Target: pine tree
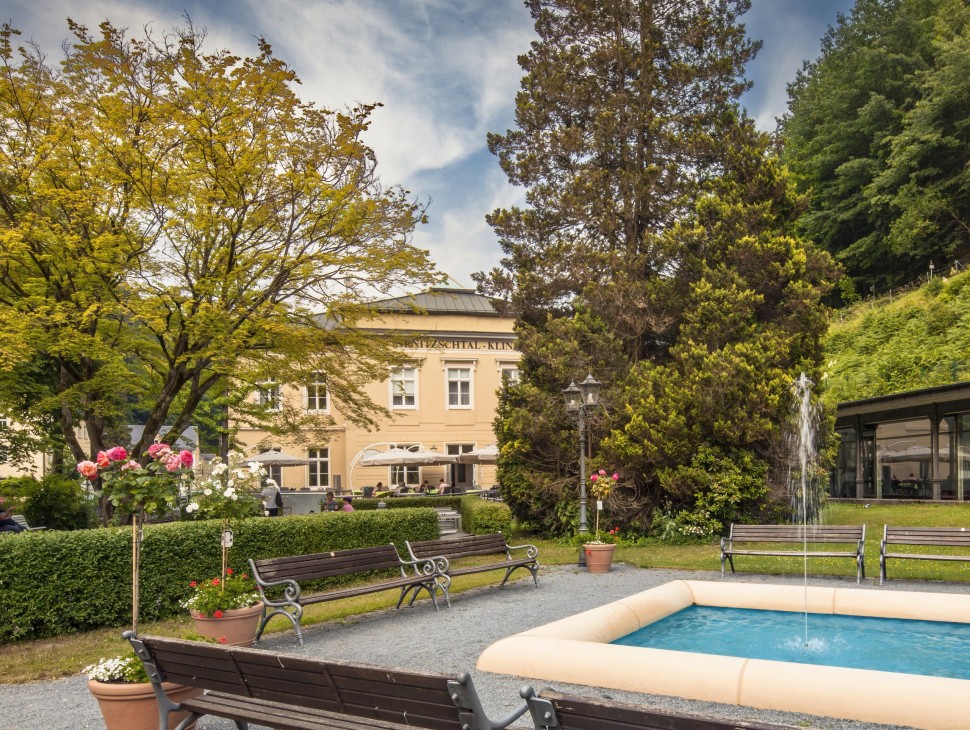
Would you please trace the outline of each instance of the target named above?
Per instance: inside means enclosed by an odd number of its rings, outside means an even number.
[[[594,458],[621,470],[626,486],[611,497],[614,513],[642,523],[661,505],[691,510],[696,495],[673,493],[660,478],[706,443],[725,459],[764,459],[784,409],[782,398],[798,367],[814,373],[824,316],[818,302],[831,269],[829,260],[788,235],[802,203],[769,150],[768,141],[739,110],[738,98],[748,86],[742,71],[757,50],[738,21],[750,4],[745,0],[616,0],[538,0],[528,3],[540,38],[519,61],[526,73],[517,100],[516,129],[488,139],[510,181],[525,186],[527,207],[496,211],[489,217],[506,255],[500,268],[477,278],[484,290],[507,296],[518,313],[524,384],[506,391],[496,427],[503,446],[502,478],[518,516],[564,532],[575,522],[575,433],[565,419],[558,390],[590,370],[607,383],[604,411],[593,416]]]

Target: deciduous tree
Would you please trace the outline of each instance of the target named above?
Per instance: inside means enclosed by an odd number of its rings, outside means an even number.
[[[410,237],[424,210],[403,189],[380,184],[374,154],[362,141],[373,105],[333,111],[299,99],[296,74],[260,39],[256,56],[242,58],[224,50],[205,52],[203,32],[189,25],[158,38],[148,30],[138,39],[105,21],[97,35],[70,21],[73,42],[59,65],[50,65],[37,47],[15,47],[17,31],[5,25],[0,35],[0,364],[7,369],[43,356],[55,369],[54,383],[35,404],[37,412],[57,412],[60,429],[77,460],[86,457],[74,429],[84,427],[93,452],[106,447],[105,432],[134,405],[148,414],[139,454],[166,423],[172,440],[190,423],[203,398],[217,394],[235,404],[270,374],[281,382],[297,382],[323,372],[331,396],[352,419],[367,422],[378,408],[363,394],[362,383],[385,375],[387,365],[399,361],[392,338],[376,338],[354,327],[375,293],[428,284],[437,279],[425,252],[411,245]],[[278,427],[307,425],[282,412]]]

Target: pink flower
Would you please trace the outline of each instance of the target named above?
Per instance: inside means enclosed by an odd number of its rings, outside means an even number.
[[[600,469],[598,473],[601,475],[605,476],[606,475],[606,471],[604,469]]]
[[[227,644],[228,640],[226,636],[220,636],[218,639],[218,643],[223,644]]]
[[[612,478],[614,481],[618,481],[619,477],[618,473],[614,473],[612,476]]]
[[[194,588],[195,587],[197,586],[197,582],[193,580],[194,581],[190,581],[189,586]]]
[[[182,467],[181,460],[178,453],[170,452],[164,459],[164,463],[167,471],[172,472],[176,471]]]
[[[220,579],[216,578],[212,579],[212,585],[214,586],[218,586],[220,583]]]
[[[214,618],[218,619],[222,618],[223,614],[224,613],[220,610],[216,610],[213,614]]]
[[[188,450],[182,450],[179,454],[179,458],[182,466],[186,468],[190,468],[193,464],[193,460],[194,461],[192,452]]]
[[[91,461],[82,461],[78,463],[76,468],[79,473],[87,479],[93,479],[97,477],[98,473],[98,465]]]
[[[121,466],[121,470],[123,471],[140,468],[141,466],[136,460],[130,460]]]
[[[231,576],[234,572],[233,569],[229,568],[227,568],[226,571],[227,575]]]
[[[103,451],[99,451],[96,457],[96,462],[98,467],[102,468],[106,468],[110,465],[110,461],[108,455]]]
[[[594,474],[591,475],[590,480],[595,482],[596,480],[597,482],[598,478],[599,475],[594,473]]]
[[[158,459],[166,455],[172,451],[167,444],[161,443],[153,443],[148,449],[149,456],[154,459]]]
[[[128,457],[126,449],[121,446],[116,446],[109,449],[106,453],[107,458],[111,461],[125,461]]]

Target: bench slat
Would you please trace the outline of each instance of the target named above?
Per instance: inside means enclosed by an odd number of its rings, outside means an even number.
[[[221,691],[248,693],[246,686],[235,664],[226,652],[220,651],[217,647],[174,639],[149,638],[142,640],[155,659],[155,665],[161,674],[161,679],[181,685]]]
[[[550,690],[543,690],[539,696],[528,700],[538,728],[552,727],[558,730],[783,730],[783,726],[744,721],[722,720],[691,714],[672,713],[660,710],[566,695]],[[551,703],[558,725],[542,724],[542,717],[547,708],[546,702]]]
[[[864,556],[865,538],[865,525],[750,525],[732,524],[729,535],[721,539],[722,576],[728,562],[733,574],[735,572],[734,555],[819,558],[829,557],[852,558],[856,561],[857,583],[865,576]],[[854,545],[854,550],[838,549],[818,549],[818,545]],[[756,546],[782,543],[790,545],[788,549],[771,549]],[[745,544],[743,548],[736,547],[738,543]]]
[[[887,579],[887,559],[896,559],[950,561],[970,562],[970,553],[950,552],[942,553],[929,551],[944,548],[951,548],[955,551],[970,549],[970,530],[958,527],[897,527],[885,525],[883,538],[880,548],[880,584]],[[890,550],[891,545],[922,546],[927,550],[908,553],[898,553]]]

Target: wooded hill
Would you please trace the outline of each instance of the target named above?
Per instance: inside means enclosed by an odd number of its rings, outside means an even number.
[[[863,302],[835,314],[824,342],[826,356],[824,400],[832,408],[841,402],[970,380],[970,271],[946,277],[935,277],[922,286],[903,295]]]

